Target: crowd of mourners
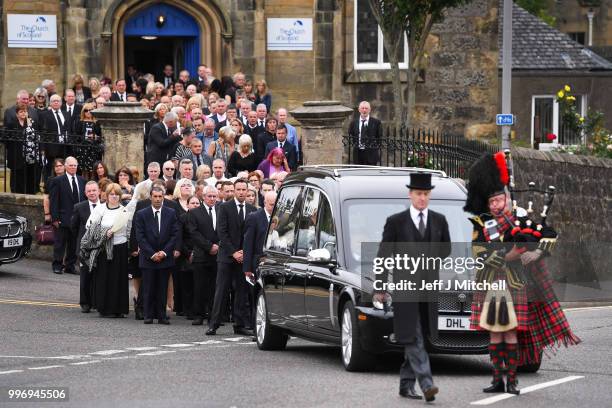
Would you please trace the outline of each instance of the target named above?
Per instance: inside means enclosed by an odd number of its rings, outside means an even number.
[[[58,96],[53,80],[45,80],[33,93],[18,91],[16,104],[5,111],[4,132],[8,166],[11,171],[11,191],[18,193],[44,193],[44,220],[54,226],[54,253],[52,267],[53,273],[79,273],[81,281],[80,305],[85,314],[95,309],[103,317],[126,317],[132,300],[136,319],[168,325],[171,311],[201,325],[207,318],[210,335],[225,321],[232,321],[236,333],[248,333],[253,326],[252,301],[245,276],[252,277],[251,265],[262,249],[243,254],[245,227],[252,212],[265,216],[269,222],[278,189],[287,175],[296,169],[301,160],[301,149],[296,129],[287,122],[288,114],[284,107],[271,114],[272,99],[264,80],[253,83],[242,73],[216,80],[208,66],[200,65],[195,76],[183,69],[175,79],[172,66],[168,65],[158,80],[151,74],[141,74],[132,66],[128,67],[125,79],[89,78],[87,85],[81,75],[75,75],[70,88]],[[153,118],[143,123],[145,163],[127,163],[110,175],[104,160],[104,137],[93,112],[109,102],[137,102],[154,111]],[[132,281],[134,295],[131,300],[128,280]]]

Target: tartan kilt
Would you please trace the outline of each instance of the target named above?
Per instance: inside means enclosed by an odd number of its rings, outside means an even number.
[[[522,331],[530,330],[529,329],[530,320],[534,317],[529,314],[527,284],[520,289],[516,289],[512,288],[507,285],[507,289],[511,294],[518,325],[515,330]],[[475,291],[472,299],[470,321],[470,329],[475,330],[485,330],[479,324],[483,306],[487,291]],[[495,280],[506,280],[506,274],[504,270],[497,270],[495,276]]]

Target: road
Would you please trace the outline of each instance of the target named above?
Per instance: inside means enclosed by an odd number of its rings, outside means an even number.
[[[69,390],[69,400],[56,403],[45,402],[44,407],[282,407],[391,407],[424,404],[398,397],[398,373],[401,357],[394,355],[387,356],[374,373],[348,373],[342,367],[339,348],[292,339],[284,352],[260,352],[250,338],[231,335],[231,326],[223,326],[215,337],[205,337],[205,326],[194,326],[182,317],[172,316],[171,326],[145,325],[133,319],[133,313],[126,319],[104,319],[94,313],[82,314],[78,305],[78,275],[53,275],[47,262],[25,260],[19,263],[0,267],[0,388],[5,394],[8,388],[39,387],[63,387]],[[612,307],[569,309],[567,315],[575,331],[584,343],[546,359],[537,374],[524,374],[519,377],[524,394],[516,397],[503,394],[492,399],[480,390],[491,381],[487,356],[431,356],[434,379],[441,391],[434,405],[450,407],[471,406],[475,403],[496,407],[609,407],[609,388],[612,378]],[[41,407],[41,402],[8,403],[5,396],[0,398],[0,406]]]

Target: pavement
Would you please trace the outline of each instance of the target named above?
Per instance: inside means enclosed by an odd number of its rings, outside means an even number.
[[[205,326],[192,326],[190,321],[173,315],[170,326],[144,325],[130,316],[124,319],[100,318],[96,313],[82,314],[78,305],[79,277],[74,275],[53,275],[48,262],[24,260],[19,263],[0,267],[0,407],[301,407],[380,407],[421,406],[423,402],[406,400],[398,397],[398,372],[402,357],[396,354],[385,356],[375,371],[368,373],[348,373],[342,366],[339,348],[291,338],[285,351],[260,351],[248,337],[231,335],[231,324],[220,328],[217,336],[205,336]],[[538,373],[519,375],[521,396],[482,394],[481,389],[490,383],[490,369],[487,356],[464,356],[432,355],[431,359],[435,382],[441,391],[433,405],[451,407],[486,405],[497,407],[609,407],[609,388],[612,378],[612,307],[598,305],[565,310],[575,332],[583,341],[580,345],[558,351],[556,355],[546,356]],[[8,402],[8,389],[63,387],[68,390],[68,400],[59,402]]]

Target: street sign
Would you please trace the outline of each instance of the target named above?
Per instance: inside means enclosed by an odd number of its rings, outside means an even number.
[[[496,117],[496,122],[497,126],[510,126],[514,125],[514,118],[513,114],[497,114]]]

